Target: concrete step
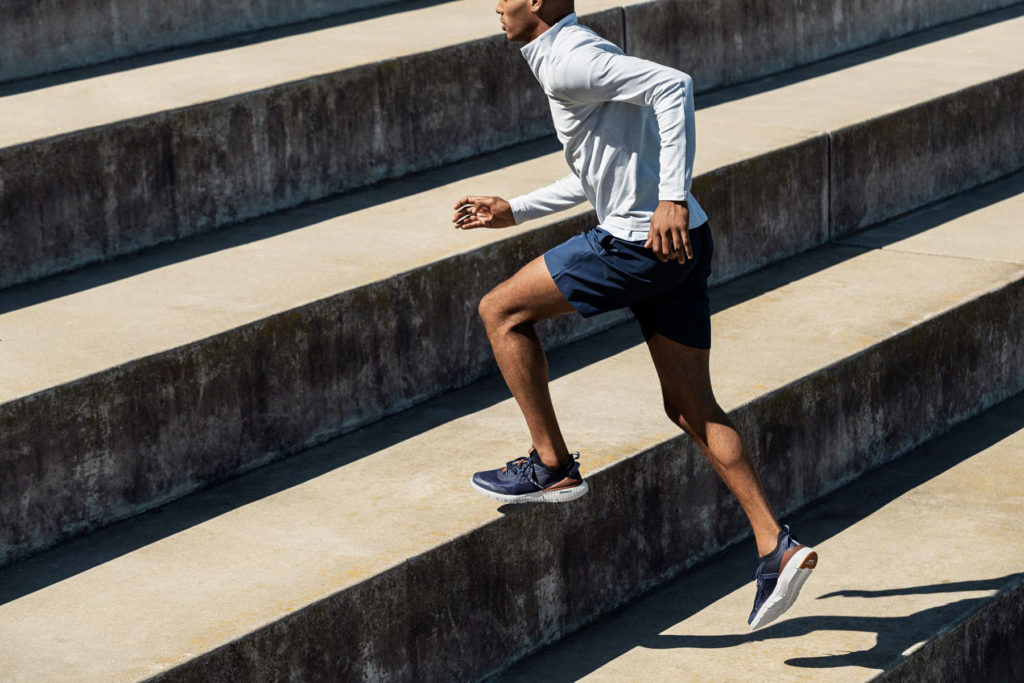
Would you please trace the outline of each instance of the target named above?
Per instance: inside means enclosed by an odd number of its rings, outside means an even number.
[[[0,364],[0,451],[12,454],[3,462],[9,486],[23,494],[0,501],[0,562],[9,561],[374,420],[491,371],[489,351],[473,312],[481,295],[520,264],[595,219],[579,209],[528,230],[459,234],[447,227],[454,198],[481,191],[512,195],[564,174],[563,156],[541,143],[244,225],[140,256],[0,294],[0,333],[5,353]],[[695,190],[716,225],[719,282],[822,243],[861,224],[912,209],[934,190],[933,199],[1023,165],[1024,150],[1013,142],[1018,121],[1007,93],[1024,87],[1021,74],[980,83],[1018,46],[1011,38],[1024,23],[1019,17],[892,54],[868,51],[816,67],[804,81],[791,78],[760,94],[743,89],[698,113],[701,147]],[[557,344],[593,330],[569,319],[550,330]],[[844,100],[854,104],[810,117],[804,102]],[[915,184],[923,158],[949,171]],[[854,204],[860,186],[885,187],[884,198]],[[903,143],[912,138],[922,142],[921,150]]]
[[[168,57],[168,61],[130,65],[0,88],[0,288],[202,232],[351,189],[549,134],[549,113],[543,95],[516,49],[496,33],[496,19],[490,10],[468,0],[427,6],[263,41]],[[861,9],[836,12],[838,0],[820,0],[750,15],[746,3],[726,3],[701,21],[688,22],[664,47],[668,61],[692,71],[700,88],[711,88],[852,49],[901,27],[908,29],[1005,4],[991,0],[941,4],[942,10],[904,13],[913,3],[857,3]],[[583,20],[619,44],[628,30],[641,57],[656,49],[642,37],[658,34],[665,17],[648,11],[669,1],[642,6],[635,14],[607,0],[600,0]],[[1021,64],[1014,41],[1000,54],[979,34],[979,45],[962,48],[980,52],[959,72],[971,85],[1007,77]],[[1019,3],[1004,14],[991,15],[911,41],[906,46],[1021,15]],[[734,50],[733,45],[756,46],[776,35],[793,36],[794,49],[782,50],[778,59],[764,59],[762,48]],[[948,53],[934,52],[940,63],[959,64]],[[1014,102],[1015,92],[1002,92],[1000,102]],[[1002,58],[985,66],[983,54]]]
[[[104,3],[71,0],[60,3],[44,2],[17,2],[0,4],[0,83],[164,49],[192,44],[269,27],[274,27],[390,3],[395,0],[294,0],[284,3],[256,0],[205,2],[198,0],[115,0]]]
[[[628,324],[553,354],[553,396],[571,444],[581,450],[592,493],[571,505],[497,508],[466,485],[470,473],[517,456],[529,439],[516,407],[495,377],[291,458],[0,571],[0,658],[7,681],[51,679],[124,680],[163,675],[163,680],[277,679],[282,678],[453,680],[485,675],[615,607],[747,533],[741,513],[692,444],[663,418],[653,368],[633,326]],[[998,204],[980,207],[967,196],[889,227],[884,239],[870,233],[849,244],[826,246],[724,285],[715,292],[713,375],[719,399],[747,437],[776,510],[782,516],[1024,388],[1024,253],[1016,227],[1024,193]],[[977,258],[964,256],[942,232],[971,236]],[[882,249],[857,246],[861,240],[891,243]]]
[[[1024,525],[1020,514],[1024,484],[1024,394],[1020,394],[907,455],[868,474],[797,513],[788,521],[800,538],[817,546],[820,562],[795,605],[782,620],[751,633],[745,626],[755,590],[748,580],[755,558],[751,542],[744,542],[689,571],[619,611],[570,635],[495,677],[499,681],[671,681],[697,679],[722,681],[787,680],[1015,681],[1024,679],[1024,572]]]

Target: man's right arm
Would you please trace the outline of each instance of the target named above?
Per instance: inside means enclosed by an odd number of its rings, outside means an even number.
[[[517,224],[573,207],[587,200],[579,178],[575,174],[571,173],[552,184],[534,191],[528,194],[519,196],[510,200],[511,209]]]
[[[453,224],[457,229],[469,229],[481,227],[494,228],[504,228],[575,206],[586,200],[579,178],[572,173],[556,182],[525,195],[518,196],[509,201],[493,196],[468,196],[461,199],[456,203]]]

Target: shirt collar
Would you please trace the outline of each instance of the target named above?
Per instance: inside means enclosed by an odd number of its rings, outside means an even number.
[[[576,12],[571,12],[556,23],[539,36],[521,48],[521,51],[529,65],[536,71],[536,67],[543,54],[547,52],[551,47],[559,31],[565,26],[578,24]]]

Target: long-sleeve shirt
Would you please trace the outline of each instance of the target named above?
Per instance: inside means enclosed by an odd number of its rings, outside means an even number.
[[[589,201],[596,209],[599,225],[613,235],[633,242],[647,239],[650,222],[659,200],[684,200],[688,203],[691,227],[701,226],[708,218],[689,190],[692,182],[695,136],[692,78],[679,70],[625,55],[617,46],[577,23],[576,15],[572,12],[520,50],[547,95],[556,131],[572,173],[548,186],[509,201],[517,224]]]

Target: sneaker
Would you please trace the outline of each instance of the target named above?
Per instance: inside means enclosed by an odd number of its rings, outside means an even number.
[[[531,449],[529,455],[509,462],[503,468],[475,473],[471,480],[472,486],[480,492],[493,499],[506,503],[548,502],[552,503],[565,502],[581,497],[589,490],[579,471],[578,452],[571,454],[571,460],[566,466],[559,470],[549,468],[542,463],[535,449]]]
[[[777,546],[773,552],[761,558],[754,577],[758,583],[753,609],[747,621],[751,629],[770,623],[779,617],[795,602],[800,590],[817,563],[817,554],[813,548],[802,545],[790,535],[789,527],[784,525],[779,533]]]

